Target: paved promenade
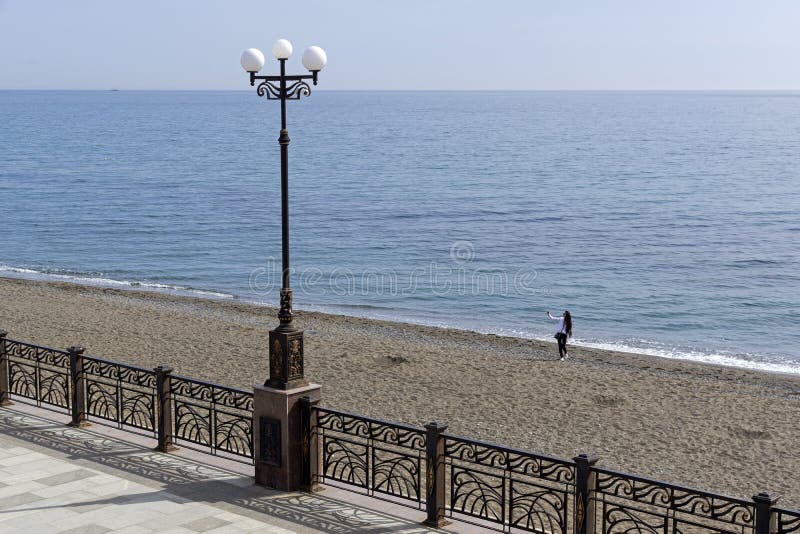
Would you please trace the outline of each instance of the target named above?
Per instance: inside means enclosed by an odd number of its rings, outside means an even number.
[[[275,492],[253,485],[251,477],[239,472],[201,461],[202,455],[159,454],[143,444],[114,435],[115,431],[95,426],[83,430],[67,427],[59,415],[45,416],[35,409],[15,405],[0,409],[0,533],[73,533],[92,534],[110,532],[131,533],[237,533],[242,532],[297,533],[316,532],[346,533],[357,532],[416,534],[436,531],[423,528],[417,522],[334,498],[326,491],[316,494]]]

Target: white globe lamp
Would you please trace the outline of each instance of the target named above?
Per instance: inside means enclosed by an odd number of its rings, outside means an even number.
[[[263,67],[265,63],[265,58],[263,53],[259,50],[255,48],[251,48],[244,51],[241,56],[240,62],[244,70],[248,72],[259,72]]]
[[[309,46],[304,52],[302,58],[302,62],[305,68],[312,72],[316,72],[322,70],[327,62],[327,56],[324,50],[317,46]]]
[[[272,52],[277,59],[282,60],[288,59],[291,55],[293,51],[293,46],[288,40],[284,39],[280,39],[275,42],[272,48]]]

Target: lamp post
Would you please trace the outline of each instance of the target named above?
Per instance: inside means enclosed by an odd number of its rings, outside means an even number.
[[[263,68],[265,61],[264,55],[260,50],[252,48],[244,51],[241,56],[241,65],[249,75],[251,87],[258,81],[257,94],[270,100],[279,100],[281,105],[281,128],[278,140],[281,154],[282,269],[282,284],[280,292],[279,326],[269,332],[269,378],[265,386],[285,390],[308,385],[304,375],[303,348],[303,331],[293,325],[292,294],[290,283],[288,182],[288,147],[290,140],[286,126],[286,100],[299,100],[302,95],[309,96],[311,89],[305,80],[311,80],[316,85],[319,72],[328,61],[324,50],[316,46],[307,47],[302,58],[303,64],[311,74],[286,75],[286,62],[294,49],[288,40],[280,39],[271,48],[280,65],[280,76],[260,76],[256,74]]]

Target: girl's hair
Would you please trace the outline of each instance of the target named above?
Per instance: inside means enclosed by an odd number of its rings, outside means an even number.
[[[569,311],[565,310],[564,315],[564,319],[565,329],[569,337],[572,337],[572,322],[571,315]]]

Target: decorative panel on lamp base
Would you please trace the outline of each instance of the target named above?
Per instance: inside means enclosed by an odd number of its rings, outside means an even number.
[[[281,326],[269,332],[269,366],[270,376],[265,385],[276,389],[292,389],[308,385],[308,381],[304,377],[304,342],[302,330]]]

